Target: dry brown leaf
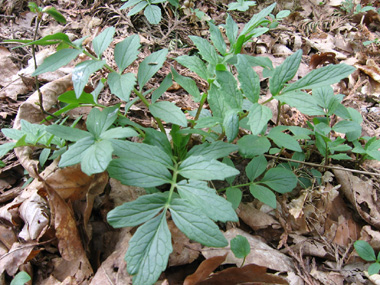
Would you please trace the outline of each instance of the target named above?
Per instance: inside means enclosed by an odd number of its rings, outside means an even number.
[[[30,260],[36,256],[41,250],[34,250],[38,243],[33,241],[31,242],[21,244],[17,242],[13,244],[8,253],[0,257],[0,275],[5,271],[11,276],[13,276],[18,272],[19,266]]]
[[[221,256],[215,256],[207,259],[202,262],[194,273],[186,277],[185,282],[184,280],[184,285],[194,285],[199,284],[206,279],[223,263],[226,258],[227,254],[227,252],[225,255]]]
[[[1,72],[0,81],[0,98],[4,98],[7,97],[12,99],[16,101],[18,94],[24,94],[28,92],[29,88],[24,84],[22,80],[17,74],[19,70],[17,66],[12,62],[11,58],[11,54],[5,47],[0,47],[0,68]]]
[[[189,238],[180,231],[175,225],[173,221],[168,221],[168,225],[172,236],[172,240],[173,252],[169,255],[169,259],[168,266],[177,266],[191,263],[198,258],[202,247],[199,243],[190,242]]]
[[[341,170],[334,170],[334,173],[338,181],[342,186],[341,188],[343,193],[355,208],[359,214],[365,221],[380,230],[380,207],[377,196],[376,191],[373,187],[372,180],[364,181],[349,172]]]
[[[250,284],[289,284],[284,278],[267,273],[267,268],[253,264],[249,264],[241,268],[229,268],[214,274],[209,278],[203,281],[195,284],[202,285],[230,285],[241,284],[247,282]]]
[[[323,53],[315,54],[311,57],[310,63],[310,67],[313,69],[317,68],[319,65],[323,65],[326,63],[336,64],[337,63],[336,54],[332,52],[321,52]]]
[[[117,243],[116,247],[112,254],[104,261],[98,269],[95,275],[90,284],[94,285],[103,284],[109,284],[111,281],[111,284],[132,284],[132,277],[127,272],[126,266],[126,262],[124,258],[126,252],[128,248],[129,242],[132,237],[130,230],[132,228],[123,228],[119,235],[120,239]]]
[[[279,251],[269,246],[260,238],[249,234],[239,229],[235,228],[227,231],[223,234],[229,242],[237,235],[241,235],[247,238],[250,245],[251,250],[250,254],[246,258],[246,263],[259,265],[274,270],[282,272],[292,272],[294,269],[293,260],[287,256]],[[224,255],[226,253],[228,253],[226,260],[224,263],[229,264],[235,264],[240,267],[242,260],[238,258],[236,258],[229,248],[210,248],[206,247],[202,249],[202,254],[207,258]]]
[[[380,83],[380,68],[373,59],[368,59],[365,65],[356,64],[355,67],[362,71],[371,77],[375,81]]]
[[[76,282],[81,283],[89,279],[93,272],[90,264],[87,258],[86,253],[83,247],[72,211],[68,205],[56,191],[46,183],[43,188],[39,189],[38,193],[43,196],[46,196],[49,202],[51,214],[51,222],[55,229],[55,234],[57,238],[59,251],[63,259],[59,269],[69,276],[75,276]]]
[[[18,241],[15,233],[11,227],[8,227],[5,225],[0,224],[0,243],[6,248],[1,248],[7,251],[6,252],[11,248],[14,243]],[[1,253],[0,256],[2,255]]]
[[[50,219],[49,218],[49,211],[46,200],[39,195],[35,192],[34,194],[22,203],[19,209],[20,216],[25,223],[23,228],[19,235],[19,237],[26,241],[33,240],[37,240],[45,233],[49,226]]]
[[[263,229],[270,227],[275,228],[279,228],[280,226],[279,222],[277,221],[271,216],[255,208],[253,204],[251,203],[247,204],[242,202],[239,206],[239,212],[238,214],[241,219],[254,230]]]

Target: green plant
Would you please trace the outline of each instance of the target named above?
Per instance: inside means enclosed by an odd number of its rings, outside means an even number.
[[[380,269],[380,252],[377,256],[377,259],[374,250],[368,242],[361,240],[359,240],[354,243],[354,247],[359,256],[366,261],[373,262],[369,267],[368,270],[368,274],[371,275],[379,273]]]
[[[233,2],[228,4],[228,9],[229,11],[233,10],[237,10],[242,12],[246,11],[251,7],[256,5],[256,2],[254,1],[238,0],[237,2]]]
[[[20,271],[20,272],[16,274],[16,275],[11,282],[11,285],[23,285],[29,281],[31,280],[31,278],[28,273],[27,273],[24,271]]]
[[[380,45],[380,39],[378,38],[376,38],[373,40],[363,42],[363,45],[366,46],[373,44]]]
[[[346,0],[342,2],[340,9],[344,11],[349,14],[355,14],[364,13],[370,10],[375,10],[375,7],[369,5],[362,7],[361,4],[357,4],[355,7],[355,4],[353,0]]]
[[[238,221],[235,210],[242,199],[242,190],[248,188],[253,196],[276,209],[276,192],[281,194],[290,192],[296,187],[298,180],[291,167],[281,164],[267,170],[266,153],[281,155],[285,151],[294,152],[294,158],[305,159],[310,151],[319,151],[326,159],[337,159],[335,152],[346,152],[348,143],[354,144],[359,158],[377,157],[378,140],[368,141],[361,151],[360,146],[366,138],[360,138],[357,114],[340,103],[342,96],[334,95],[329,85],[338,82],[354,71],[353,67],[344,64],[330,65],[314,70],[300,80],[290,83],[299,68],[303,51],[297,51],[276,68],[269,59],[240,54],[244,45],[252,39],[268,31],[271,21],[265,18],[274,10],[274,4],[255,14],[239,33],[237,25],[229,14],[224,27],[229,43],[229,50],[220,29],[209,21],[211,43],[203,38],[190,36],[200,55],[180,56],[175,60],[208,82],[208,89],[202,95],[192,79],[181,75],[173,68],[156,90],[146,90],[146,84],[165,63],[168,49],[154,51],[139,64],[137,75],[126,71],[139,55],[140,42],[138,35],[131,35],[116,45],[114,50],[115,70],[101,56],[113,40],[115,29],[111,26],[94,38],[91,48],[82,46],[84,38],[72,42],[66,34],[59,33],[34,41],[14,40],[25,45],[40,45],[57,44],[59,49],[37,68],[34,75],[55,70],[75,59],[81,53],[87,54],[88,59],[76,65],[72,73],[74,89],[59,96],[61,109],[45,120],[56,120],[49,126],[22,122],[21,130],[3,129],[4,134],[15,141],[0,146],[0,158],[14,147],[33,146],[46,148],[40,160],[60,158],[59,166],[63,167],[80,163],[83,171],[89,175],[105,171],[124,184],[144,187],[148,194],[109,211],[107,218],[112,227],[140,226],[130,241],[126,257],[129,273],[134,276],[134,284],[153,284],[167,265],[169,255],[172,249],[166,214],[170,213],[175,225],[191,239],[208,246],[222,247],[228,244],[215,222]],[[273,112],[264,104],[272,100],[278,100],[278,122],[281,115],[281,106],[287,104],[310,116],[318,116],[308,128],[278,125],[266,131]],[[173,79],[182,86],[200,106],[189,112],[190,120],[174,103],[160,100],[161,95],[171,86]],[[144,103],[160,130],[143,127],[127,118],[128,109],[139,100]],[[77,121],[68,124],[67,111],[82,106],[93,106],[86,122],[87,131],[76,128]],[[234,151],[250,161],[244,170],[250,182],[236,186],[233,179],[240,174],[229,157]],[[98,104],[98,95],[107,83],[113,95],[125,102],[124,110],[117,106],[106,107]],[[260,80],[252,66],[263,66],[265,77],[269,78],[269,89],[272,96],[266,102],[260,103]],[[108,74],[100,80],[92,94],[84,92],[84,88],[92,74],[100,70]],[[210,180],[225,180],[230,187],[216,190],[208,186]],[[345,133],[345,141],[332,138],[333,132]],[[131,142],[125,138],[138,136],[142,143]],[[343,120],[333,125],[331,116],[338,116]],[[249,131],[249,135],[239,136],[240,128]],[[163,120],[170,130],[170,141],[167,135]],[[225,191],[227,200],[216,194]],[[193,146],[195,134],[200,141]],[[210,109],[204,108],[206,101]],[[132,92],[137,96],[131,99]],[[311,89],[311,94],[304,91]]]
[[[237,258],[243,258],[243,261],[241,267],[244,265],[246,257],[247,257],[250,252],[250,245],[246,237],[239,235],[238,235],[230,241],[230,246],[232,251]]]
[[[128,12],[127,16],[132,16],[138,13],[143,10],[144,10],[144,14],[150,24],[158,24],[161,20],[161,10],[159,6],[158,6],[154,4],[159,4],[167,1],[175,7],[179,8],[179,1],[177,0],[146,0],[148,1],[142,0],[122,0],[123,2],[128,1],[119,9],[126,9],[132,7],[134,7]]]

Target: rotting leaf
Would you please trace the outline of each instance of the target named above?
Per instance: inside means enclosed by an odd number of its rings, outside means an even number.
[[[284,278],[271,274],[267,273],[267,268],[253,264],[249,264],[241,268],[228,268],[222,271],[216,273],[211,276],[207,279],[195,284],[202,285],[222,285],[239,284],[243,283],[248,282],[255,284],[289,284]]]
[[[315,69],[320,65],[322,65],[326,63],[337,64],[338,62],[336,58],[336,54],[333,52],[321,52],[323,53],[315,54],[311,57],[310,63],[310,67],[313,69]]]
[[[227,253],[223,256],[215,256],[207,259],[202,262],[194,273],[186,277],[185,282],[184,280],[184,285],[193,285],[198,284],[204,280],[220,266],[224,261],[227,255]]]

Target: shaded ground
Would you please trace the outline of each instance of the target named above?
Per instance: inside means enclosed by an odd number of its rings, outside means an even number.
[[[123,185],[100,174],[91,180],[76,168],[65,171],[57,170],[56,165],[47,166],[43,178],[62,190],[68,203],[57,197],[49,202],[49,210],[36,207],[41,201],[33,200],[28,206],[23,202],[38,190],[39,195],[48,195],[49,189],[36,180],[24,191],[22,187],[29,177],[13,152],[2,158],[6,165],[0,169],[0,243],[0,267],[2,274],[0,283],[8,283],[19,268],[33,275],[33,284],[128,284],[132,279],[126,272],[123,258],[130,238],[135,229],[114,230],[106,222],[106,213],[124,202],[136,199],[143,190]],[[353,249],[353,241],[360,239],[368,240],[377,253],[380,249],[380,205],[378,201],[380,165],[377,161],[363,163],[361,170],[369,174],[356,174],[340,170],[318,168],[324,176],[306,189],[299,189],[286,196],[277,197],[281,206],[275,211],[246,195],[238,211],[241,223],[222,225],[228,239],[238,233],[248,238],[252,251],[245,264],[256,264],[268,268],[271,273],[278,272],[291,284],[367,284],[371,282],[365,274],[368,264],[359,259]],[[354,14],[340,9],[343,1],[301,1],[279,1],[275,12],[285,9],[291,10],[291,15],[282,21],[279,26],[254,41],[245,48],[244,53],[270,57],[276,66],[296,50],[303,49],[303,59],[296,77],[302,77],[315,67],[331,63],[344,62],[359,68],[349,78],[334,86],[334,92],[344,94],[344,104],[360,111],[363,118],[363,135],[380,138],[380,114],[379,103],[380,87],[379,46],[374,43],[364,47],[363,42],[380,39],[380,15],[373,11]],[[169,59],[147,87],[157,87],[173,66],[180,74],[193,77],[201,91],[207,90],[207,83],[193,73],[176,64],[171,58],[195,52],[188,35],[208,36],[207,22],[198,19],[186,6],[180,9],[177,16],[168,5],[162,6],[163,18],[159,25],[150,25],[141,13],[129,18],[126,11],[119,11],[121,3],[117,1],[96,2],[44,1],[44,5],[53,5],[69,20],[64,27],[47,20],[42,22],[40,36],[62,31],[75,38],[86,36],[93,37],[109,26],[115,26],[117,33],[117,42],[130,35],[138,33],[142,44],[141,60],[154,51],[166,47],[170,50]],[[31,50],[27,47],[11,50],[11,45],[1,45],[0,50],[0,67],[2,74],[0,81],[0,128],[8,128],[14,125],[19,106],[35,91],[32,73]],[[171,224],[175,252],[170,257],[168,269],[162,274],[159,284],[181,284],[187,275],[192,274],[203,260],[228,253],[225,264],[218,269],[228,268],[232,264],[241,265],[241,260],[234,258],[229,249],[210,249],[191,242]],[[33,15],[28,11],[26,1],[1,1],[0,39],[29,39],[33,37]],[[192,8],[197,8],[219,24],[225,23],[228,1],[195,1]],[[70,66],[53,73],[40,76],[41,82],[57,92],[58,88],[70,88]],[[192,110],[196,108],[189,95],[177,85],[173,85],[163,97],[185,110]],[[129,111],[129,117],[143,126],[150,126],[152,121],[143,105],[138,104]],[[281,119],[281,124],[303,126],[309,118],[290,108]],[[258,5],[243,13],[230,12],[237,23],[246,23],[260,8],[268,6],[273,1],[258,1]],[[106,90],[101,95],[101,104],[112,105],[120,101]],[[61,232],[45,227],[51,217],[59,220]],[[37,52],[41,60],[54,50],[48,48]],[[73,118],[87,115],[89,110],[83,109],[72,114]],[[361,1],[362,7],[369,3],[380,9],[380,1]],[[267,92],[268,82],[264,78],[261,83],[263,97]],[[112,48],[104,54],[112,67]],[[76,221],[68,219],[71,208],[76,213]],[[307,174],[310,167],[305,165],[297,174]],[[94,86],[100,77],[94,76],[88,84]],[[237,167],[248,162],[236,157]],[[45,231],[38,236],[31,236],[41,228]],[[29,224],[25,228],[25,221],[33,221],[39,225]],[[5,137],[0,133],[0,143],[5,143]],[[312,162],[318,164],[321,160],[317,157]],[[57,247],[68,249],[63,254]],[[138,71],[135,64],[130,71]],[[81,239],[75,239],[74,231]],[[67,238],[67,245],[61,244]],[[271,106],[273,113],[277,107]],[[342,165],[349,168],[353,165]]]

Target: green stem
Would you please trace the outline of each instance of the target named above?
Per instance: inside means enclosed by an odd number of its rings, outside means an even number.
[[[168,199],[166,204],[166,208],[168,208],[170,205],[174,191],[177,185],[178,170],[178,164],[175,162],[173,174],[172,178],[171,187],[170,187]]]
[[[194,122],[196,122],[199,118],[200,115],[203,108],[203,106],[206,101],[208,94],[206,91],[202,96],[201,101],[200,99],[200,104],[197,111],[195,118],[194,117]]]

